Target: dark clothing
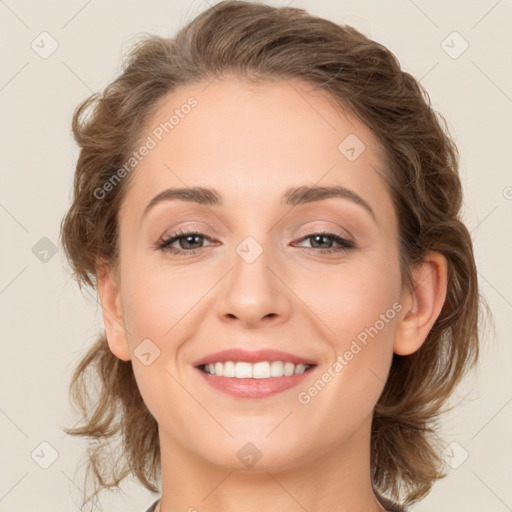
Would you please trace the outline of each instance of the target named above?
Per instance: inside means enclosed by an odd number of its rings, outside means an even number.
[[[154,512],[157,505],[160,500],[159,498],[158,500],[154,502],[146,512]]]
[[[407,512],[406,509],[398,505],[396,505],[385,499],[381,497],[380,496],[379,500],[384,507],[385,507],[387,511],[392,512]],[[159,501],[159,498],[158,500],[154,502],[151,506],[146,512],[154,512],[157,505]]]

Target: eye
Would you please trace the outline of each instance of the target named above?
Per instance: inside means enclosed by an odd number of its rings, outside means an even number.
[[[350,250],[355,248],[356,244],[352,241],[334,233],[324,232],[313,233],[306,236],[301,239],[302,241],[311,240],[311,247],[303,247],[307,250],[306,252],[336,253]],[[333,244],[337,244],[339,247],[333,247]]]
[[[155,245],[155,249],[181,256],[192,255],[207,247],[203,245],[205,240],[213,242],[211,238],[200,232],[192,230],[180,230],[167,237],[161,238]],[[352,241],[334,233],[324,232],[310,234],[302,238],[301,241],[310,240],[310,247],[301,246],[309,253],[323,254],[328,253],[337,253],[347,251],[355,248],[356,244]]]
[[[197,231],[179,230],[169,237],[160,239],[157,243],[155,248],[172,254],[181,255],[195,254],[199,250],[203,248],[201,246],[204,240],[211,240],[209,237]],[[177,243],[178,247],[173,246]]]

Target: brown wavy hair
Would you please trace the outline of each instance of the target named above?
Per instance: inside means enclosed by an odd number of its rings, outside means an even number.
[[[462,189],[458,171],[458,154],[443,117],[432,109],[428,94],[409,73],[402,71],[398,60],[388,49],[355,30],[312,15],[301,9],[225,0],[206,10],[171,38],[146,35],[134,44],[126,57],[122,72],[102,93],[92,95],[76,108],[71,126],[80,151],[76,167],[73,202],[61,225],[62,244],[79,284],[96,287],[96,265],[100,258],[115,265],[118,252],[118,210],[130,179],[129,175],[99,201],[94,192],[108,182],[129,158],[148,119],[164,97],[180,86],[231,75],[254,80],[301,80],[329,93],[335,104],[352,113],[372,130],[385,149],[386,179],[399,220],[399,247],[403,277],[411,281],[410,269],[430,251],[440,251],[448,260],[448,291],[442,311],[419,351],[407,356],[394,355],[387,383],[374,411],[371,439],[371,465],[374,490],[383,504],[389,503],[384,496],[409,505],[425,496],[436,480],[443,477],[436,421],[453,390],[478,359],[480,300],[471,237],[461,218]],[[94,477],[94,497],[101,489],[116,488],[127,475],[134,475],[146,488],[157,493],[160,464],[158,425],[143,402],[129,361],[121,361],[110,352],[103,333],[75,369],[70,390],[73,402],[80,411],[82,425],[64,429],[69,434],[90,438],[86,475]],[[96,392],[89,391],[92,382]]]

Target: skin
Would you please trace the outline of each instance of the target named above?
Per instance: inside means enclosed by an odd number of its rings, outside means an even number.
[[[162,497],[159,512],[268,511],[383,511],[371,489],[369,453],[372,412],[384,386],[394,352],[405,356],[419,349],[440,312],[446,293],[446,259],[432,252],[412,273],[417,285],[412,291],[403,286],[399,267],[396,213],[381,175],[384,171],[382,148],[370,130],[351,115],[335,109],[328,97],[301,82],[264,82],[252,85],[233,76],[211,82],[185,86],[166,96],[142,133],[141,140],[193,95],[199,104],[140,162],[131,179],[119,216],[120,257],[116,265],[98,261],[98,283],[109,347],[120,360],[131,360],[141,395],[159,425],[162,465]],[[264,399],[233,398],[212,388],[203,381],[192,363],[202,356],[227,348],[274,348],[316,360],[318,365],[300,386]],[[298,402],[297,394],[307,389],[351,347],[352,341],[397,303],[402,308],[307,405]],[[302,205],[282,206],[280,196],[288,187],[301,185],[344,186],[369,203],[376,217],[350,199],[336,197]],[[177,200],[160,202],[143,217],[144,210],[153,197],[169,187],[213,187],[222,194],[223,206],[208,206]],[[173,234],[178,228],[190,228],[206,236],[192,241],[198,253],[179,256],[154,248],[160,238]],[[324,230],[354,240],[356,248],[328,254],[324,248],[339,248],[337,242],[306,237]],[[355,161],[348,160],[337,147],[350,134],[355,134],[367,147]],[[235,249],[250,235],[264,252],[253,262],[248,264]],[[147,367],[133,352],[145,338],[159,348],[160,355]],[[246,467],[236,454],[248,442],[254,443],[262,457],[253,467]],[[175,249],[190,249],[185,238],[172,244]]]

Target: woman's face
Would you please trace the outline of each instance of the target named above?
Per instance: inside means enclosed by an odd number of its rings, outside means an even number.
[[[162,447],[223,467],[289,468],[356,451],[358,457],[368,440],[373,409],[382,391],[392,359],[395,330],[403,313],[397,239],[397,221],[391,199],[381,176],[384,171],[382,152],[374,135],[354,117],[337,112],[326,97],[300,82],[249,84],[233,78],[184,87],[166,97],[142,134],[138,160],[119,215],[120,229],[119,287],[115,312],[127,333],[109,336],[110,349],[121,359],[132,359],[136,379],[144,400],[159,425]],[[229,376],[206,374],[204,362]],[[312,365],[304,374],[300,362]]]

